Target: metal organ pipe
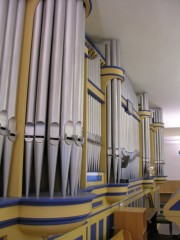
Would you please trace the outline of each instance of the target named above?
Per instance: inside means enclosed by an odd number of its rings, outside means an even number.
[[[24,20],[25,12],[26,1],[24,0],[18,0],[17,13],[15,29],[13,48],[12,54],[11,67],[9,85],[10,83],[9,90],[9,94],[7,107],[8,125],[8,134],[5,139],[4,152],[4,169],[3,171],[4,175],[3,180],[4,178],[3,185],[3,196],[6,197],[7,195],[8,186],[11,161],[12,154],[14,142],[15,141],[17,136],[16,129],[16,106],[18,81],[19,73],[20,58],[21,52],[22,36],[24,24]]]
[[[122,174],[121,178],[131,179],[132,178],[137,178],[139,174],[139,131],[139,124],[136,119],[132,116],[132,113],[128,113],[123,107],[121,113],[122,136],[121,142],[122,156],[122,161],[129,161],[127,167],[123,167],[122,170]],[[138,112],[138,104],[137,97],[132,87],[132,85],[127,75],[125,73],[125,80],[123,84],[122,85],[122,94],[125,99],[127,99],[127,104],[131,105],[133,105],[128,107],[133,108],[131,111],[134,109]],[[129,160],[124,160],[124,158],[129,158]]]
[[[33,155],[34,135],[35,112],[35,110],[36,90],[37,86],[38,68],[40,43],[41,35],[42,18],[43,6],[43,1],[41,0],[38,5],[36,9],[34,20],[33,31],[32,39],[31,52],[30,66],[29,75],[28,94],[27,103],[26,117],[25,134],[25,188],[25,192],[26,198],[29,194],[30,180],[31,172],[31,168]]]
[[[60,125],[61,91],[62,79],[63,57],[64,30],[65,18],[66,1],[56,0],[55,12],[54,21],[53,35],[52,50],[51,62],[50,83],[49,103],[48,120],[48,160],[49,182],[49,186],[50,196],[53,197],[54,193],[55,176],[56,172],[57,161],[59,145],[60,135]]]
[[[155,158],[156,166],[156,172],[157,176],[161,176],[164,175],[164,148],[163,141],[164,137],[163,132],[163,128],[159,126],[155,132],[156,138],[157,149],[156,147],[156,160]],[[162,109],[158,108],[159,109],[155,109],[154,114],[154,123],[162,123],[163,121],[162,113]]]
[[[108,158],[107,156],[108,165],[107,163],[108,169],[107,168],[108,176],[108,183],[110,183],[111,166],[112,158],[112,130],[111,128],[112,124],[111,120],[112,121],[111,117],[112,115],[112,109],[111,98],[112,100],[111,93],[111,82],[109,82],[107,86],[107,154]],[[107,42],[105,46],[106,64],[107,66],[111,64],[110,55],[110,42]]]
[[[71,173],[70,179],[71,183],[70,185],[71,191],[71,195],[73,195],[77,193],[77,184],[79,177],[80,172],[79,171],[78,167],[78,163],[80,155],[82,155],[82,142],[83,138],[82,133],[81,109],[83,108],[83,104],[81,93],[82,95],[82,79],[80,71],[82,70],[81,66],[82,62],[82,58],[84,58],[84,53],[82,47],[83,41],[82,43],[83,36],[82,31],[83,23],[82,25],[83,17],[83,4],[82,0],[77,0],[76,13],[76,22],[75,43],[75,62],[74,69],[73,102],[73,112],[74,134],[74,140],[75,140],[72,146],[71,159],[70,167]]]
[[[63,196],[70,192],[71,196],[77,194],[78,188],[80,181],[82,150],[82,132],[83,110],[84,88],[84,65],[85,9],[82,0],[68,0],[64,1],[58,0],[54,1],[46,0],[40,2],[36,10],[34,21],[30,70],[25,133],[26,154],[25,158],[26,164],[26,196],[29,196],[29,190],[31,170],[31,164],[34,154],[35,170],[35,189],[37,198],[40,194],[41,176],[43,160],[45,156],[44,145],[47,138],[48,154],[49,187],[50,197],[53,197],[55,193],[54,189],[56,180],[57,160],[60,162],[61,167],[60,176],[62,180],[60,187]],[[45,122],[48,117],[48,123]],[[48,85],[50,90],[48,91]]]
[[[118,109],[117,96],[117,79],[113,79],[112,82],[112,115],[113,121],[112,130],[113,148],[113,163],[114,179],[114,183],[115,183],[117,179],[118,161],[119,156],[118,145],[118,112],[117,107]],[[117,65],[116,52],[116,40],[112,40],[111,51],[112,51],[111,60],[112,65],[116,66]]]
[[[52,35],[53,18],[54,10],[54,0],[46,0],[44,5],[43,18],[42,32],[41,41],[40,54],[39,65],[38,78],[37,93],[36,104],[35,123],[35,141],[34,145],[35,161],[35,171],[36,193],[37,198],[40,192],[40,187],[42,167],[44,151],[45,138],[46,132],[46,122],[47,106],[48,88],[50,64],[51,43]]]
[[[8,7],[7,20],[5,33],[3,49],[2,61],[1,62],[0,83],[0,128],[1,126],[0,133],[0,162],[1,162],[3,146],[4,144],[4,139],[8,132],[7,126],[8,124],[7,108],[9,93],[10,76],[11,70],[11,62],[13,51],[13,46],[15,29],[17,10],[17,4],[18,4],[17,0],[10,0],[9,3]]]
[[[149,175],[150,159],[150,122],[149,117],[146,117],[142,119],[142,136],[143,154],[143,176],[147,176]],[[149,111],[149,106],[148,97],[147,93],[141,93],[139,97],[140,99],[139,104],[140,102],[140,107],[142,111]]]
[[[1,70],[1,65],[2,57],[4,42],[5,33],[6,25],[7,18],[8,6],[9,0],[1,0],[0,3],[0,68]]]
[[[63,75],[62,95],[61,118],[61,125],[62,123],[61,131],[61,135],[62,139],[61,144],[61,166],[62,172],[61,170],[62,184],[62,193],[65,197],[67,188],[68,181],[68,177],[70,162],[71,150],[73,142],[74,128],[72,119],[73,89],[74,69],[75,43],[76,16],[76,1],[72,0],[67,0],[66,15],[65,28],[64,51]]]
[[[118,182],[120,182],[121,176],[121,164],[122,166],[121,161],[121,127],[122,129],[121,122],[121,94],[122,96],[121,87],[121,81],[117,81],[117,101],[119,106],[118,107],[118,147],[119,151],[118,155],[119,153],[118,169]],[[120,66],[120,45],[119,41],[116,41],[116,50],[117,66]]]

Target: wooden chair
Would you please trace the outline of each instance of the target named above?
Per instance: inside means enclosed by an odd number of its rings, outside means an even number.
[[[156,223],[159,224],[169,224],[169,230],[171,236],[172,234],[172,222],[167,220],[163,214],[163,210],[162,212],[161,209],[163,209],[164,205],[160,205],[160,213],[158,215],[157,213],[156,219]],[[154,207],[153,200],[152,201],[152,196],[149,192],[147,195],[147,196],[149,203],[149,207]]]
[[[158,223],[161,224],[169,224],[169,232],[171,236],[172,234],[172,222],[166,219],[164,215],[163,214],[163,210],[164,204],[160,204],[160,213],[157,215],[156,219],[157,225]]]

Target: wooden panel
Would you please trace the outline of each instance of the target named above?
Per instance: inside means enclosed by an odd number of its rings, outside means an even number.
[[[133,208],[125,207],[127,208],[123,208],[117,211],[115,211],[114,220],[115,229],[115,233],[123,229],[127,230],[131,233],[132,239],[134,239],[143,240],[145,235],[146,235],[147,223],[146,208]]]
[[[171,180],[167,181],[159,185],[160,189],[160,193],[173,193],[178,189],[180,188],[180,181],[178,180]]]

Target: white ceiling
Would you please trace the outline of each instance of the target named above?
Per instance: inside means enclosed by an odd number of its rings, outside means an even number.
[[[180,0],[92,0],[92,11],[90,15],[87,19],[86,28],[86,33],[90,36],[108,39],[112,38],[120,40],[121,58],[121,66],[126,70],[127,74],[132,81],[136,91],[139,92],[145,91],[149,93],[149,99],[151,104],[162,108],[163,112],[165,127],[180,127]]]

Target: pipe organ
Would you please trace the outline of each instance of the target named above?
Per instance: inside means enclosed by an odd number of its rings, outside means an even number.
[[[125,81],[123,85],[122,86],[122,95],[125,100],[126,100],[127,104],[125,107],[122,104],[122,115],[121,119],[122,123],[122,159],[124,159],[124,165],[126,166],[126,161],[128,161],[127,167],[122,166],[123,175],[122,178],[129,179],[134,179],[139,177],[139,153],[140,149],[139,142],[139,123],[140,119],[136,117],[136,113],[138,113],[138,99],[133,89],[132,84],[130,80],[126,74],[125,77]]]
[[[154,134],[155,150],[154,148],[155,154],[155,175],[158,176],[164,176],[164,166],[165,162],[164,153],[164,136],[163,127],[164,129],[163,118],[162,110],[161,108],[151,109],[152,113],[152,125],[154,129]]]
[[[81,161],[82,149],[82,134],[83,120],[82,116],[83,102],[83,71],[84,65],[83,61],[84,57],[85,18],[85,9],[81,0],[75,1],[57,1],[55,9],[54,2],[45,0],[44,2],[40,1],[36,10],[33,31],[32,50],[29,79],[28,100],[27,106],[25,134],[26,150],[25,158],[26,166],[26,196],[29,196],[29,187],[31,167],[31,163],[34,158],[35,174],[35,188],[36,196],[39,196],[41,183],[42,167],[44,161],[48,161],[49,188],[50,196],[53,197],[56,176],[57,166],[61,167],[60,173],[61,191],[64,196],[69,192],[73,195],[77,192],[80,176],[78,165]],[[60,163],[58,166],[57,161]]]
[[[16,127],[16,103],[18,82],[18,78],[21,50],[22,38],[24,23],[24,18],[25,12],[26,2],[22,0],[16,1],[10,0],[12,1],[1,1],[1,20],[0,33],[1,37],[0,56],[0,125],[1,129],[0,136],[0,164],[2,161],[3,169],[3,197],[7,197],[8,186],[10,170],[11,161],[13,149],[14,142],[17,136]]]
[[[140,110],[142,121],[142,152],[143,166],[142,173],[143,171],[143,176],[145,177],[149,175],[150,159],[150,119],[151,113],[149,110],[148,94],[146,93],[141,93],[143,94],[139,94],[139,102]]]
[[[145,193],[143,187],[144,181],[141,177],[148,178],[150,165],[156,164],[156,176],[162,176],[164,163],[162,109],[149,109],[147,93],[136,95],[133,85],[126,72],[121,66],[120,55],[120,42],[115,39],[102,41],[101,51],[88,35],[85,35],[85,22],[92,9],[91,0],[0,0],[0,239],[25,239],[63,239],[67,233],[66,239],[110,239],[113,212],[120,206],[120,202],[126,198],[127,204],[142,206]],[[151,189],[145,189],[156,196],[159,188],[152,184]],[[158,206],[158,198],[154,197],[154,201]]]

